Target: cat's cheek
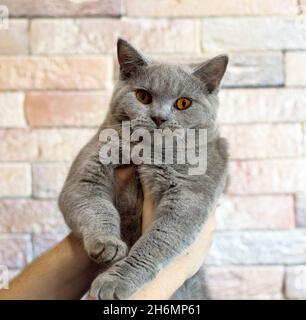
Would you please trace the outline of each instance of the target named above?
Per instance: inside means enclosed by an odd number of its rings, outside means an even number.
[[[183,111],[179,111],[174,118],[181,127],[186,128],[194,128],[202,124],[207,122],[207,116],[198,110],[191,110],[190,109]]]

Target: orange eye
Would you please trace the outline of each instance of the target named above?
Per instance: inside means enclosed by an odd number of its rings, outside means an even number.
[[[181,110],[185,110],[189,108],[191,106],[192,102],[190,99],[183,97],[181,98],[180,98],[176,101],[175,105],[177,108],[177,109]]]
[[[145,90],[141,89],[138,89],[136,92],[136,97],[138,100],[139,101],[144,104],[150,104],[152,101],[152,97],[150,93]]]

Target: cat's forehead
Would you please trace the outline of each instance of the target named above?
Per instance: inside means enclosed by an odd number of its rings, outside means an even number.
[[[157,64],[147,67],[145,72],[139,79],[144,87],[154,93],[161,95],[171,95],[176,96],[181,94],[184,92],[189,93],[187,92],[195,90],[195,84],[190,72],[186,66],[178,65]]]

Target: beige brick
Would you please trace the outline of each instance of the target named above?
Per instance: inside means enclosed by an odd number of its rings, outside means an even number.
[[[199,48],[197,26],[196,20],[179,19],[168,20],[164,19],[156,20],[123,18],[119,20],[111,19],[45,19],[33,20],[31,24],[31,44],[32,52],[38,54],[52,54],[56,53],[60,54],[83,53],[95,54],[100,53],[114,53],[116,50],[116,41],[119,36],[131,41],[133,45],[148,52],[194,52]],[[51,37],[53,41],[48,41]],[[180,45],[183,43],[189,45]]]
[[[89,140],[94,134],[95,130],[89,129],[39,129],[35,130],[25,129],[9,129],[5,130],[0,130],[0,160],[5,161],[24,161],[36,160],[59,161],[72,161],[78,152]]]
[[[247,159],[270,158],[301,156],[303,152],[303,137],[301,125],[297,124],[254,124],[252,125],[225,125],[221,127],[221,135],[227,138],[229,142],[231,158],[234,159]]]
[[[0,109],[1,113],[0,122],[0,127],[22,127],[26,126],[24,114],[23,104],[24,100],[24,93],[0,93]]]
[[[5,5],[9,8],[10,16],[27,16],[31,17],[36,16],[94,16],[98,15],[105,16],[116,16],[122,13],[120,0],[54,0],[50,1],[48,0],[20,0],[16,1],[8,0],[2,0],[1,4]]]
[[[31,243],[31,239],[30,235],[18,234],[0,234],[0,265],[4,265],[10,268],[22,268],[32,260],[33,256],[33,252]]]
[[[213,267],[207,268],[207,283],[212,299],[217,300],[228,300],[263,299],[282,299],[282,286],[284,275],[284,268],[277,266],[225,266],[223,267]]]
[[[285,287],[285,293],[287,298],[292,299],[306,299],[306,266],[304,265],[300,265],[298,266],[294,266],[288,267],[286,268]]]
[[[0,161],[15,161],[34,160],[38,158],[39,154],[39,150],[37,140],[37,136],[35,132],[28,129],[0,129]]]
[[[30,233],[53,232],[63,232],[67,230],[62,216],[57,206],[57,201],[22,199],[14,200],[0,200],[0,233]]]
[[[301,192],[301,194],[297,194],[296,199],[296,223],[298,227],[306,227],[306,193],[302,194]]]
[[[28,32],[28,24],[27,20],[23,19],[18,20],[10,19],[9,22],[9,29],[0,29],[0,54],[27,54],[29,45]]]
[[[31,49],[33,53],[43,54],[48,53],[48,54],[63,53],[67,54],[76,53],[89,53],[93,54],[109,52],[114,52],[120,24],[120,20],[108,19],[39,19],[31,21]],[[52,44],[47,40],[48,35],[53,39]]]
[[[23,196],[29,196],[31,193],[31,183],[30,166],[27,164],[23,164],[9,163],[11,164],[2,163],[0,166],[0,197]]]
[[[285,264],[289,265],[306,264],[306,248],[305,244],[306,238],[306,230],[294,229],[292,230],[270,231],[266,230],[258,231],[237,231],[239,230],[216,232],[214,236],[213,244],[205,261],[207,265],[250,265],[281,265]]]
[[[67,90],[72,89],[102,89],[110,87],[110,83],[112,68],[112,59],[108,57],[26,57],[11,57],[4,56],[0,58],[1,79],[0,80],[0,90],[44,89],[63,89]]]
[[[254,87],[259,86],[263,87],[274,86],[279,86],[284,84],[283,58],[281,54],[277,52],[271,53],[233,53],[229,54],[230,59],[226,74],[224,78],[223,85],[229,87]],[[224,49],[222,49],[222,50],[224,54]]]
[[[228,190],[229,193],[238,195],[249,194],[265,194],[284,193],[305,192],[306,188],[306,159],[284,159],[282,160],[269,160],[247,161],[238,161],[230,163],[230,184]]]
[[[67,235],[67,231],[66,233],[53,234],[47,234],[49,233],[43,234],[37,234],[33,235],[33,239],[34,255],[36,257],[40,255],[60,242]]]
[[[267,195],[263,196],[223,196],[219,201],[219,205],[216,213],[218,229],[278,229],[289,229],[294,228],[295,223],[294,204],[293,200],[291,196],[270,196]]]
[[[191,16],[189,17],[210,16],[220,16],[227,15],[231,16],[240,15],[278,15],[297,14],[297,0],[270,0],[266,1],[250,0],[217,0],[213,1],[205,0],[182,0],[178,1],[174,0],[149,0],[145,1],[137,0],[124,0],[127,15],[141,17],[141,16],[156,17]]]
[[[285,57],[286,59],[286,85],[291,86],[301,86],[306,85],[306,52],[288,52]],[[306,40],[306,35],[305,38]]]
[[[38,138],[39,138],[38,142],[40,151],[39,160],[48,161],[66,161],[71,162],[75,157],[80,150],[92,137],[97,130],[85,129],[67,129],[55,130],[57,129],[43,130],[37,130]]]
[[[48,126],[46,127],[63,126],[99,126],[103,121],[108,110],[110,97],[109,94],[101,92],[31,92],[26,95],[25,104],[25,111],[27,120],[30,126],[35,127]]]
[[[35,198],[53,198],[57,197],[62,187],[63,187],[64,181],[68,173],[69,165],[65,164],[57,163],[36,163],[32,165],[32,176],[33,190],[33,194]]]
[[[306,89],[278,89],[272,88],[270,89],[235,89],[221,90],[220,97],[219,122],[224,123],[231,124],[242,123],[267,122],[295,122],[306,121]]]
[[[221,50],[225,51],[254,50],[279,50],[286,49],[290,50],[299,49],[306,49],[306,44],[305,29],[297,27],[298,25],[302,26],[306,24],[306,17],[299,17],[299,25],[296,17],[242,17],[240,18],[207,18],[203,20],[202,27],[202,46],[205,51],[217,51]]]

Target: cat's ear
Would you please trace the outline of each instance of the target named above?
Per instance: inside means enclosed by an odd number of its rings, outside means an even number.
[[[213,92],[214,90],[218,88],[226,70],[228,62],[228,56],[224,55],[220,55],[207,61],[201,64],[194,70],[193,75],[199,78],[204,82],[207,89],[209,93]]]
[[[131,45],[126,41],[120,38],[119,38],[117,42],[117,54],[118,60],[120,67],[120,79],[124,80],[125,79],[129,78],[136,69],[142,66],[148,65],[144,57]]]

